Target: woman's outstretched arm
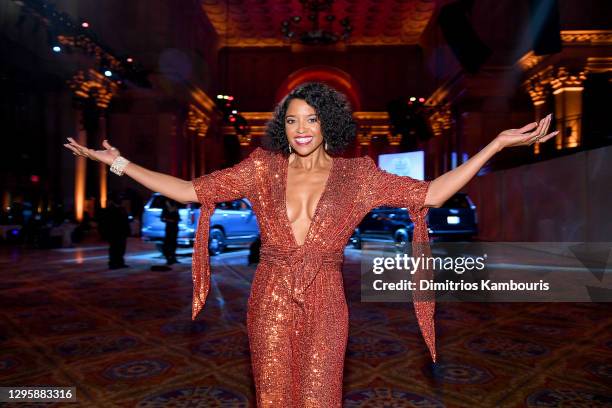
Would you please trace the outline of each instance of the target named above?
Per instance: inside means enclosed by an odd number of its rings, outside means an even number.
[[[148,169],[131,162],[125,168],[124,173],[142,185],[151,190],[182,203],[193,202],[198,201],[194,187],[192,182]],[[71,150],[74,155],[89,158],[93,160],[102,162],[110,166],[113,162],[120,154],[119,150],[111,146],[106,139],[103,143],[104,150],[98,150],[90,149],[77,143],[74,139],[68,138],[69,143],[63,145]]]
[[[425,207],[439,207],[454,194],[457,192],[472,179],[491,157],[506,147],[530,145],[537,141],[541,143],[545,142],[558,133],[558,131],[546,134],[550,124],[552,115],[550,114],[538,123],[537,122],[531,123],[519,129],[512,129],[503,131],[483,149],[465,163],[431,181],[425,200]]]

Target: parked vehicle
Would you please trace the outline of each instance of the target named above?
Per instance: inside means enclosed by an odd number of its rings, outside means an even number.
[[[447,239],[452,240],[470,240],[478,233],[476,207],[470,198],[464,193],[456,193],[439,208],[430,208],[426,219],[430,236],[435,240]],[[377,207],[368,213],[356,229],[350,240],[351,245],[356,248],[361,248],[363,242],[367,241],[374,242],[392,242],[398,245],[404,245],[412,240],[414,225],[409,216],[407,208]]]
[[[216,255],[231,247],[249,247],[259,236],[259,228],[251,204],[246,198],[232,201],[222,202],[217,204],[210,221],[209,246],[209,255]],[[158,193],[154,193],[144,208],[141,233],[143,240],[148,241],[163,242],[165,231],[165,223],[161,221],[161,214],[166,198]],[[179,204],[179,213],[180,217],[179,230],[177,241],[179,245],[191,246],[194,242],[200,213],[200,203]]]
[[[427,221],[431,236],[435,238],[439,238],[455,240],[471,240],[474,236],[478,235],[477,214],[475,205],[466,193],[456,193],[439,208],[430,208],[427,217]]]

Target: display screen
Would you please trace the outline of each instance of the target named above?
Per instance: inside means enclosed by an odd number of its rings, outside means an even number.
[[[408,176],[420,180],[424,179],[424,151],[416,151],[412,152],[408,152],[378,155],[378,166],[387,172],[403,176]]]

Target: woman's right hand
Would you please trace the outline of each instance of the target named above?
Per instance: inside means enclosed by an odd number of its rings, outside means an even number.
[[[96,150],[90,149],[77,143],[74,139],[69,137],[67,138],[70,143],[63,144],[64,146],[71,150],[75,156],[80,156],[104,163],[110,166],[117,157],[121,155],[118,149],[110,145],[107,140],[104,140],[103,143],[104,150]]]

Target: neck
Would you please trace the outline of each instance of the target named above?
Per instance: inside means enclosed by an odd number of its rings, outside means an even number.
[[[324,149],[322,144],[307,155],[299,155],[296,151],[289,155],[289,165],[295,168],[301,168],[305,170],[310,170],[314,168],[326,168],[331,166],[333,159]]]

